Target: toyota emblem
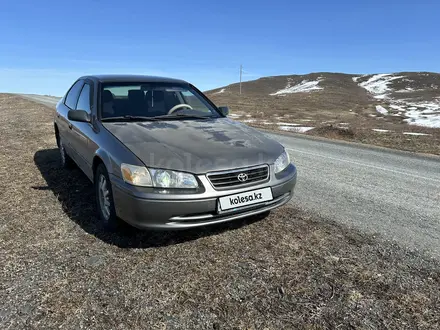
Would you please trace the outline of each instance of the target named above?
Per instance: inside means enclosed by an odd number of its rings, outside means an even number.
[[[244,182],[248,180],[248,175],[245,173],[240,173],[237,177],[237,178],[240,182]]]

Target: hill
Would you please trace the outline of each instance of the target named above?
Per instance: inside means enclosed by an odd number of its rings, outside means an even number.
[[[293,75],[266,77],[242,83],[242,95],[240,95],[238,83],[205,92],[218,105],[228,105],[231,110],[231,117],[253,126],[333,137],[394,147],[397,134],[400,148],[415,136],[439,137],[440,119],[440,74],[429,72],[406,72],[363,75],[321,72],[302,75]],[[435,153],[440,153],[437,146]],[[394,140],[391,143],[384,140]]]

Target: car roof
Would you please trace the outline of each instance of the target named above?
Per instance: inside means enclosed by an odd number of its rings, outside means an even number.
[[[146,82],[144,83],[153,82],[159,82],[178,83],[182,83],[187,84],[188,82],[178,79],[163,77],[143,75],[116,74],[102,74],[98,75],[90,75],[81,77],[80,79],[89,79],[96,80],[102,83],[121,82]]]

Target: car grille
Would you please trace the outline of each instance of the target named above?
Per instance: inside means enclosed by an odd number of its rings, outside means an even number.
[[[269,167],[266,165],[262,166],[249,168],[233,170],[229,171],[208,173],[207,177],[215,189],[220,189],[238,186],[243,186],[247,185],[256,184],[268,180],[269,176]],[[239,175],[247,176],[247,180],[241,181],[239,179]]]

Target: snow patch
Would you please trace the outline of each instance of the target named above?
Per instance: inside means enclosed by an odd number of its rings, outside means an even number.
[[[430,134],[423,133],[411,132],[403,132],[404,135],[408,135],[419,136],[429,136]]]
[[[286,87],[285,88],[278,91],[270,94],[271,96],[287,94],[294,93],[304,93],[311,92],[315,90],[319,90],[323,89],[322,87],[318,86],[320,81],[324,80],[321,77],[316,80],[311,81],[305,80],[304,80],[300,83],[296,85],[292,86],[292,82],[291,78],[288,78],[288,82]]]
[[[239,118],[243,115],[235,114],[229,114],[228,116],[231,118]]]
[[[423,89],[417,89],[417,90],[413,88],[409,87],[404,88],[406,89],[398,90],[394,91],[397,93],[406,93],[410,92],[423,91]]]
[[[275,123],[278,125],[291,126],[300,126],[300,124],[292,123],[280,122]]]
[[[394,113],[390,115],[396,116],[400,115],[407,118],[403,120],[411,125],[416,125],[434,128],[440,128],[440,100],[436,99],[430,102],[424,101],[417,102],[409,100],[396,100],[389,97],[389,93],[393,91],[388,85],[393,81],[402,78],[402,81],[412,82],[411,80],[404,76],[396,76],[392,74],[377,74],[370,77],[367,81],[359,83],[359,86],[364,88],[377,99],[386,99],[389,104],[390,109],[398,112],[398,114]],[[376,106],[376,111],[384,116],[389,114],[388,110],[381,105]],[[395,91],[399,93],[404,93],[418,91],[411,87],[404,88],[406,89]],[[360,77],[354,77],[353,81],[357,82]]]
[[[387,115],[388,114],[388,110],[383,107],[379,105],[376,106],[376,111],[381,114],[383,115]]]
[[[301,127],[283,126],[279,126],[279,129],[286,131],[301,133],[304,133],[310,130],[314,129],[314,127]]]
[[[388,106],[392,109],[399,111],[406,111],[405,107],[400,105],[395,104],[391,104]]]
[[[225,88],[224,88],[219,91],[212,94],[220,94],[225,92]]]
[[[378,132],[390,132],[390,130],[384,129],[372,129],[373,131]]]
[[[376,106],[376,111],[381,114],[385,116],[386,115],[399,116],[404,117],[404,122],[409,123],[407,124],[435,128],[440,128],[440,100],[435,100],[430,102],[426,101],[417,102],[413,101],[401,100],[394,100],[390,99],[389,102],[390,102],[389,106],[394,112],[390,114],[387,109],[380,105]]]
[[[440,115],[436,116],[420,116],[420,113],[409,112],[409,113],[404,114],[410,118],[404,119],[405,123],[406,122],[410,125],[414,125],[427,127],[434,128],[440,128]]]
[[[377,99],[383,99],[387,98],[388,94],[391,90],[388,85],[394,80],[399,79],[405,76],[394,76],[391,74],[376,74],[371,77],[366,81],[359,84],[359,86],[364,88]]]
[[[406,102],[410,106],[406,112],[405,110],[404,116],[408,118],[403,120],[411,125],[415,125],[434,128],[440,128],[440,101],[434,101],[432,102]]]
[[[428,102],[407,102],[408,105],[418,108],[425,108],[426,110],[439,111],[440,109],[440,101],[436,100],[438,101]],[[410,107],[409,109],[411,109]]]

